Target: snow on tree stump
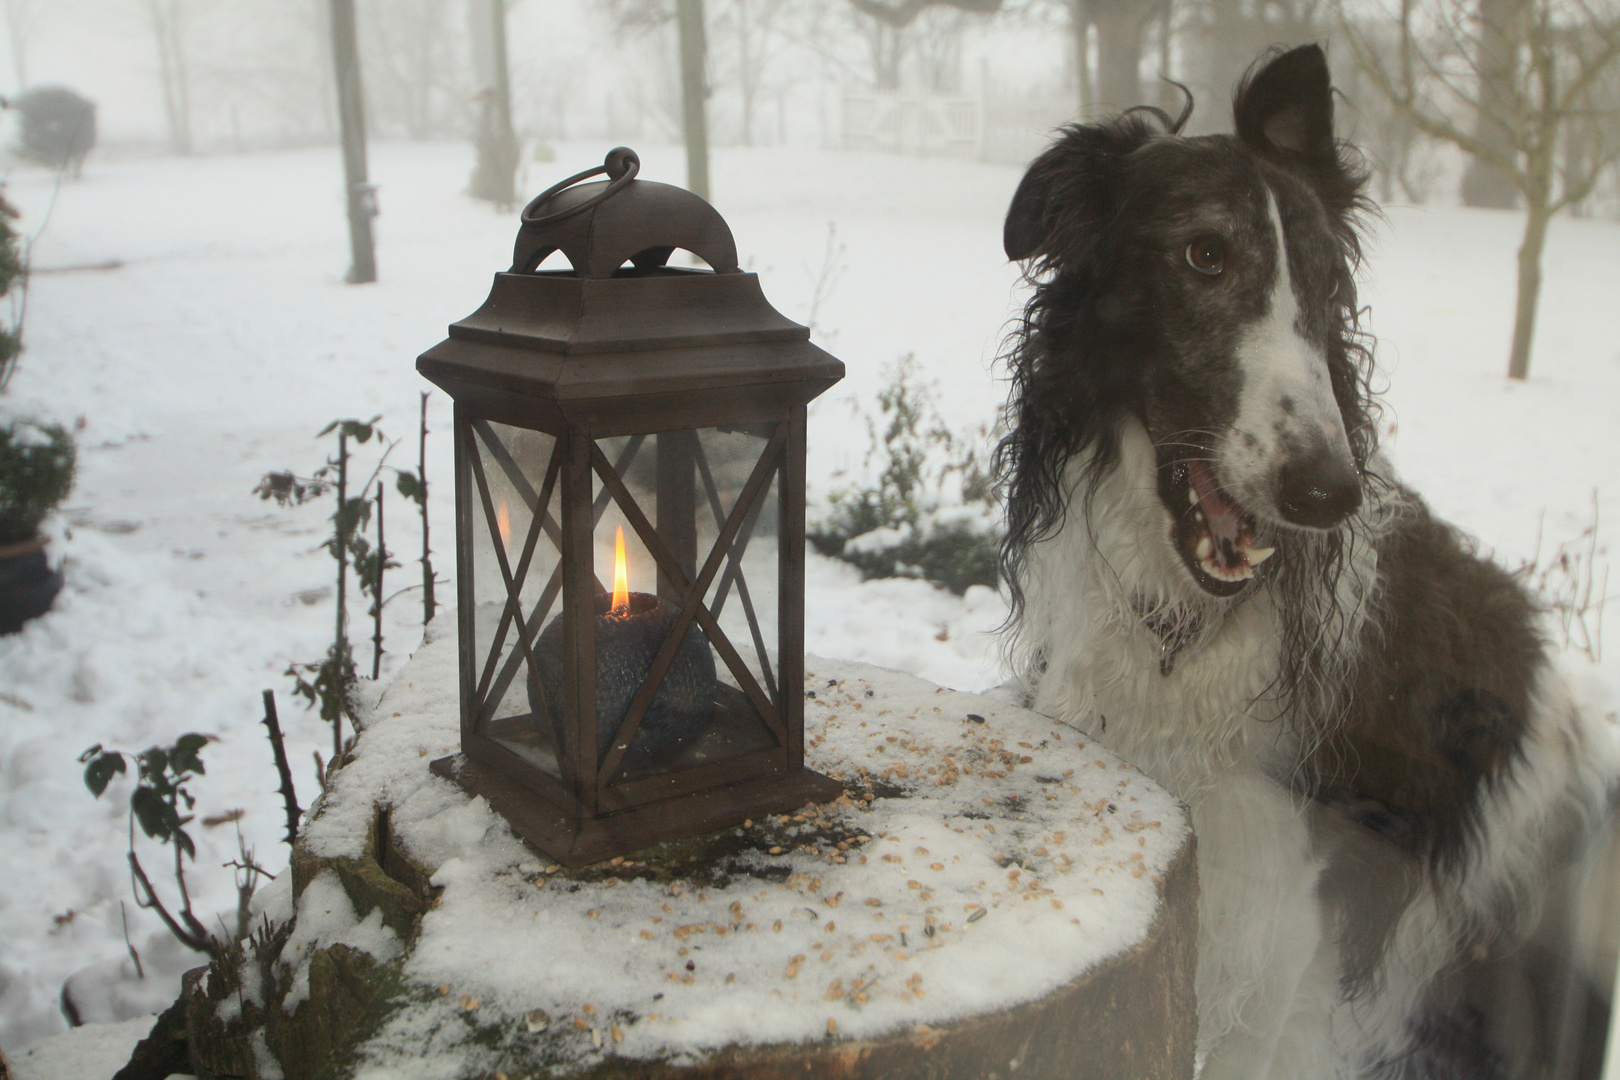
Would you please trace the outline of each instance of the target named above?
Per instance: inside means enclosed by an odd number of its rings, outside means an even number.
[[[943,1077],[1190,1078],[1193,1072],[1197,875],[1186,811],[1161,789],[1078,732],[1026,710],[854,662],[807,659],[806,727],[808,763],[847,784],[839,800],[567,872],[522,845],[484,801],[429,773],[427,763],[457,746],[456,641],[444,633],[426,643],[382,697],[356,747],[306,821],[288,872],[263,892],[261,931],[224,961],[188,975],[185,1005],[193,1066],[201,1077],[411,1077]]]

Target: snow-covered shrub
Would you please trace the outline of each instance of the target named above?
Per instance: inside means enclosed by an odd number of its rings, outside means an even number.
[[[77,177],[83,160],[96,141],[96,106],[88,99],[65,86],[44,86],[30,89],[12,99],[9,104],[21,115],[18,150],[22,156],[53,168],[69,170]]]
[[[858,566],[865,578],[918,577],[945,586],[960,595],[973,584],[996,586],[998,525],[991,480],[984,461],[991,434],[982,425],[965,435],[952,434],[940,417],[927,387],[917,380],[914,356],[908,354],[887,370],[887,383],[879,395],[880,416],[865,415],[871,442],[866,459],[867,470],[878,470],[874,479],[834,490],[813,511],[807,537],[816,551]]]
[[[0,189],[0,298],[10,297],[10,318],[0,318],[0,392],[6,388],[21,349],[22,318],[27,281],[26,258],[16,230],[12,222],[20,216]]]
[[[62,425],[40,421],[28,416],[6,416],[0,412],[0,546],[33,539],[42,521],[71,491],[77,455],[72,439]]]

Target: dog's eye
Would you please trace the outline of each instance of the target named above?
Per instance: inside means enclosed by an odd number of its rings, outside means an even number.
[[[1205,275],[1212,276],[1220,274],[1224,268],[1227,253],[1224,241],[1218,236],[1212,235],[1201,237],[1189,244],[1185,250],[1186,261],[1192,268]]]

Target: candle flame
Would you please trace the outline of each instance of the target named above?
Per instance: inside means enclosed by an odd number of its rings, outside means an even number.
[[[625,544],[623,528],[621,526],[616,529],[614,567],[614,582],[610,614],[617,616],[627,615],[629,611],[629,594]]]
[[[504,548],[510,553],[510,547],[511,527],[509,507],[506,499],[502,498],[497,511],[497,527]]]

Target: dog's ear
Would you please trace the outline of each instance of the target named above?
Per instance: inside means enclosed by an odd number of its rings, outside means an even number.
[[[1013,197],[1004,223],[1003,236],[1004,250],[1009,260],[1018,261],[1029,257],[1034,254],[1049,231],[1047,220],[1048,206],[1047,178],[1032,166],[1022,179]]]
[[[1282,53],[1249,75],[1240,86],[1234,98],[1234,123],[1239,139],[1258,152],[1311,165],[1335,162],[1337,151],[1333,134],[1333,98],[1326,59],[1319,45],[1311,44]]]
[[[1126,115],[1101,124],[1066,126],[1057,140],[1032,163],[1015,192],[1004,223],[1003,240],[1005,254],[1013,261],[1053,255],[1073,244],[1086,242],[1113,216],[1118,197],[1120,160],[1153,135],[1141,118]]]

